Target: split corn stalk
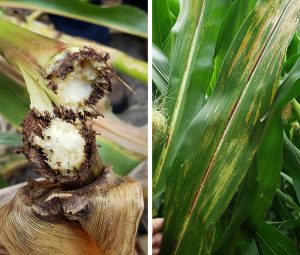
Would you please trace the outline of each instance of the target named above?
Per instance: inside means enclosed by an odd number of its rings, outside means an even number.
[[[104,164],[98,154],[95,140],[96,134],[91,125],[87,124],[87,120],[102,115],[95,106],[111,88],[110,78],[114,75],[113,70],[107,65],[108,53],[90,47],[71,45],[36,34],[5,21],[0,20],[0,54],[21,72],[27,87],[31,103],[31,110],[23,121],[23,146],[20,150],[35,167],[37,172],[47,181],[29,183],[18,192],[12,201],[3,206],[0,211],[3,216],[1,220],[0,241],[11,254],[132,254],[135,234],[143,208],[143,199],[140,185],[129,178],[121,178],[114,175],[110,166]]]

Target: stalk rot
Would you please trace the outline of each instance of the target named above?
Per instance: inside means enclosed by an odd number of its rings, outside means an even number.
[[[29,93],[31,104],[31,110],[23,121],[23,145],[20,150],[35,167],[37,172],[48,180],[39,182],[30,182],[17,193],[14,199],[0,209],[1,216],[0,241],[11,254],[132,254],[137,226],[143,210],[143,198],[140,184],[126,177],[121,178],[114,175],[110,166],[105,166],[98,154],[96,142],[96,134],[91,125],[87,125],[87,120],[102,115],[95,106],[105,94],[111,91],[110,77],[115,74],[107,65],[108,53],[85,46],[78,47],[70,45],[36,34],[4,21],[0,21],[0,53],[14,66],[21,71]],[[33,241],[32,236],[36,237]]]

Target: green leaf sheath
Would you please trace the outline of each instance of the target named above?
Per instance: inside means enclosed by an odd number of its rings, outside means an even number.
[[[245,22],[235,38],[225,58],[215,89],[205,105],[192,121],[186,113],[184,121],[177,117],[177,121],[186,123],[188,126],[183,138],[175,141],[179,144],[174,156],[166,191],[165,231],[161,254],[198,254],[197,245],[203,236],[197,232],[202,228],[211,229],[227,207],[252,162],[262,135],[265,123],[258,120],[268,111],[273,101],[278,84],[286,48],[289,44],[297,25],[297,16],[300,9],[300,2],[296,0],[277,0],[271,2],[262,0]],[[186,98],[192,102],[201,101],[201,96],[196,100],[184,94]],[[184,107],[180,107],[180,112],[184,111]],[[196,102],[193,107],[198,109]]]
[[[148,81],[148,64],[144,61],[134,58],[122,52],[119,52],[117,58],[116,56],[113,60],[112,58],[112,67],[121,72],[138,80],[142,82],[146,85],[147,85]]]
[[[38,1],[40,0],[9,0],[11,1],[0,0],[0,6],[39,10],[45,12],[80,20],[108,27],[127,33],[147,38],[147,14],[143,11],[134,7],[125,5],[113,6],[115,7],[99,6],[93,5],[89,3],[78,0],[66,0],[62,1],[48,0]]]
[[[167,139],[158,156],[153,156],[153,167],[154,171],[153,182],[153,188],[154,196],[161,193],[165,188],[165,183],[171,169],[171,165],[174,159],[174,153],[177,149],[180,141],[193,118],[199,112],[205,101],[205,96],[213,69],[213,59],[216,41],[221,23],[223,22],[224,15],[229,7],[230,1],[226,0],[213,0],[207,1],[191,0],[181,2],[182,6],[176,23],[172,29],[172,51],[170,59],[170,74],[167,98],[166,109],[169,120],[169,130]]]
[[[169,65],[169,61],[166,55],[154,44],[152,46],[152,67],[153,73],[152,78],[157,88],[162,95],[165,96],[167,92],[169,79],[169,71],[170,67]]]
[[[26,68],[26,70],[33,72],[37,67],[41,73],[43,73],[52,57],[67,48],[68,45],[64,43],[35,33],[11,23],[4,20],[0,19],[0,54],[4,56],[7,60],[15,66]],[[34,70],[29,70],[32,68]]]

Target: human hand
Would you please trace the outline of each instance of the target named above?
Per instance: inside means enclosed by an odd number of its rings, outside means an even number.
[[[152,224],[153,229],[152,236],[152,255],[158,255],[160,252],[160,248],[162,240],[162,230],[164,222],[164,219],[162,218],[155,218],[157,219],[153,219]]]

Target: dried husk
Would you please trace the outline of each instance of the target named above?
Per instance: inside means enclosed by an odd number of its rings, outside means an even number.
[[[138,225],[143,209],[143,198],[140,184],[127,177],[123,178],[115,176],[111,171],[111,167],[107,167],[101,177],[91,184],[76,190],[69,191],[58,184],[52,184],[47,181],[39,182],[32,182],[20,189],[12,201],[3,206],[0,210],[2,217],[0,221],[0,243],[8,250],[9,254],[23,255],[52,254],[76,254],[133,254],[134,248],[134,241]]]
[[[59,221],[46,221],[38,218],[33,209],[32,198],[28,195],[28,189],[33,188],[27,185],[18,192],[11,202],[5,205],[0,209],[0,213],[2,216],[0,222],[0,241],[10,255],[21,255],[56,254],[77,255],[82,254],[87,254],[91,255],[96,254],[101,254],[97,246],[92,242],[90,238],[83,230],[78,222],[74,221],[67,221],[62,219]]]

